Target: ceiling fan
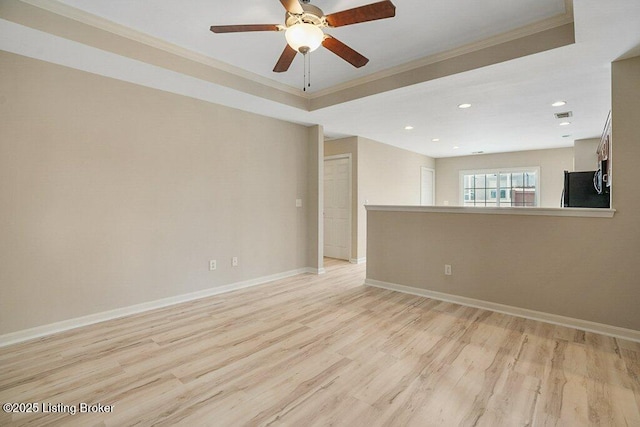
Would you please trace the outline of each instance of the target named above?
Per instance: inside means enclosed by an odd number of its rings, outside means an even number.
[[[249,32],[256,31],[285,31],[285,37],[288,43],[274,67],[273,72],[284,72],[288,70],[298,51],[304,55],[316,49],[321,45],[357,68],[364,66],[370,60],[334,37],[321,31],[324,27],[334,28],[364,22],[394,17],[396,8],[390,0],[386,0],[327,15],[319,8],[309,4],[309,0],[302,0],[302,4],[297,0],[279,0],[286,10],[285,19],[285,24],[260,24],[211,26],[210,30],[215,33]]]

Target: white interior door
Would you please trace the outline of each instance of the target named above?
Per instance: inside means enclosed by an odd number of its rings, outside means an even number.
[[[325,159],[324,166],[324,255],[328,257],[349,260],[350,253],[351,222],[350,218],[351,210],[350,182],[351,174],[349,158]]]
[[[435,204],[435,170],[423,167],[421,169],[421,205],[431,206]]]

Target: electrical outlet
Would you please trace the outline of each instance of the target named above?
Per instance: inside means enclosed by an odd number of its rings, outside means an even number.
[[[452,275],[452,269],[451,265],[445,265],[445,275]]]
[[[232,260],[232,266],[234,267],[238,266],[238,257],[233,257]]]
[[[212,271],[216,270],[217,266],[217,264],[216,260],[210,260],[209,263],[209,270]]]

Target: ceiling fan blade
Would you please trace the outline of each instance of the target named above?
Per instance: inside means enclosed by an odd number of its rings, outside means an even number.
[[[359,68],[367,64],[369,59],[365,57],[356,51],[332,36],[326,35],[326,36],[322,43],[324,47],[340,57],[354,66],[354,67]]]
[[[227,33],[240,32],[263,31],[280,31],[280,26],[273,24],[250,24],[248,25],[233,25],[211,26],[210,30],[215,33]]]
[[[287,11],[293,14],[300,14],[304,13],[304,11],[298,0],[280,0],[280,1]]]
[[[275,72],[284,72],[288,70],[295,57],[297,52],[287,44],[273,70]]]
[[[337,27],[370,21],[394,17],[396,8],[394,4],[389,0],[385,0],[379,2],[327,15],[326,20],[330,27]]]

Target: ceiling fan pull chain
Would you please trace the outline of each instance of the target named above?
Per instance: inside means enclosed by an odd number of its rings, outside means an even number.
[[[309,57],[308,62],[308,82],[307,87],[309,87],[310,89],[311,83],[311,55],[309,52],[308,57]]]
[[[303,91],[306,91],[307,87],[310,87],[310,56],[309,56],[307,51],[307,53],[303,53],[304,69]]]
[[[304,87],[304,91],[306,91],[307,84],[308,78],[308,70],[309,68],[308,55],[305,53],[303,57],[304,58],[305,66],[305,76]]]

